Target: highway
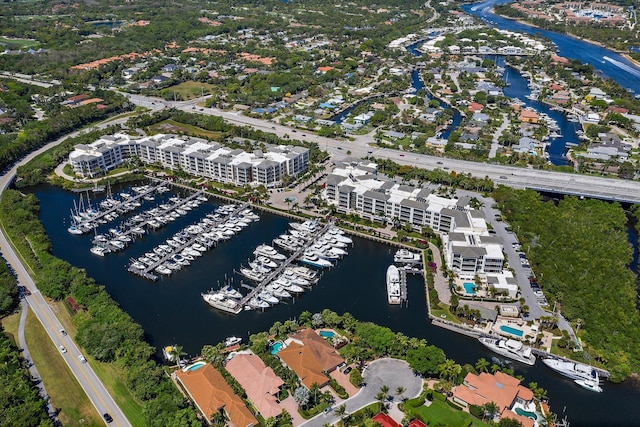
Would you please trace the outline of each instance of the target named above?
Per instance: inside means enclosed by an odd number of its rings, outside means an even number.
[[[132,426],[88,363],[81,362],[78,357],[82,354],[71,338],[67,335],[62,333],[63,327],[46,301],[37,288],[35,283],[20,260],[0,227],[0,250],[11,267],[15,270],[19,283],[27,288],[32,293],[26,300],[56,347],[64,346],[66,352],[61,354],[73,374],[102,418],[102,414],[109,413],[114,421],[110,424],[120,427]],[[24,164],[37,155],[64,141],[68,137],[76,135],[78,131],[50,143],[29,154],[4,175],[0,177],[0,193],[9,187],[14,178],[18,166]],[[125,121],[126,117],[114,121],[103,123],[98,127]]]
[[[140,95],[125,94],[132,103],[157,110],[163,108],[174,108],[193,113],[214,115],[219,116],[233,124],[247,126],[274,133],[281,137],[288,137],[317,143],[319,147],[338,157],[347,155],[347,150],[355,157],[373,156],[392,160],[398,164],[415,166],[428,169],[440,168],[444,170],[470,174],[481,178],[488,177],[497,184],[511,187],[595,198],[630,203],[640,203],[640,182],[595,176],[517,167],[452,159],[442,157],[418,154],[390,149],[381,149],[369,146],[375,142],[373,132],[366,135],[355,135],[353,141],[323,137],[261,119],[244,116],[239,112],[222,110],[215,108],[204,108],[197,104],[204,102],[204,97],[182,102],[166,101]]]

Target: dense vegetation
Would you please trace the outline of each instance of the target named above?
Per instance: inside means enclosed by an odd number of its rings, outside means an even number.
[[[16,281],[13,275],[12,275],[4,261],[0,261],[0,318],[9,314],[15,310],[18,304],[18,293]]]
[[[633,372],[640,372],[640,317],[635,305],[636,295],[634,275],[629,269],[633,252],[627,240],[625,212],[619,204],[592,200],[579,200],[573,197],[566,197],[556,205],[552,201],[544,202],[538,193],[499,187],[493,194],[506,219],[517,232],[519,238],[529,255],[546,295],[557,304],[562,313],[575,327],[579,324],[579,335],[585,344],[582,356],[586,361],[597,359],[611,371],[611,380],[620,381]]]
[[[20,351],[5,334],[0,331],[0,404],[1,424],[8,427],[32,426],[37,427],[49,427],[55,425],[48,417],[45,409],[46,403],[40,396],[37,389],[31,379],[25,361],[20,355]]]
[[[38,218],[39,205],[34,195],[25,196],[15,190],[5,190],[0,201],[0,218],[8,234],[35,273],[38,287],[44,295],[59,300],[71,295],[83,309],[72,318],[77,327],[77,340],[91,356],[102,362],[115,364],[120,370],[123,379],[135,397],[144,404],[143,415],[147,426],[200,426],[193,409],[187,406],[187,402],[164,374],[161,368],[152,359],[155,350],[145,342],[143,329],[120,309],[103,288],[86,276],[86,272],[52,256],[50,252],[51,245]]]

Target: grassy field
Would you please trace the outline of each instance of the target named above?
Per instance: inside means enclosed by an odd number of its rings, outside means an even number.
[[[16,313],[9,316],[3,317],[0,321],[4,329],[4,333],[8,336],[10,336],[13,338],[13,342],[18,346],[18,328],[20,317],[20,313]]]
[[[52,404],[56,408],[60,410],[59,419],[64,426],[99,426],[104,424],[100,417],[68,367],[59,351],[52,342],[44,329],[31,310],[27,317],[25,336],[30,353],[44,383]]]
[[[428,406],[422,406],[414,409],[414,412],[419,415],[422,420],[430,425],[435,425],[439,424],[454,427],[466,427],[470,426],[479,427],[489,427],[489,425],[475,418],[468,413],[451,407],[447,403],[435,400]]]
[[[222,135],[221,132],[210,131],[191,125],[180,123],[170,119],[156,124],[150,127],[151,133],[184,133],[196,137],[209,138],[215,140],[220,140]]]
[[[169,87],[164,90],[171,93],[175,92],[176,96],[181,96],[183,100],[188,100],[202,96],[202,94],[206,95],[209,94],[213,86],[209,84],[192,81],[186,81],[174,86]]]
[[[39,43],[39,42],[35,40],[27,39],[9,38],[0,36],[0,46],[3,46],[9,49],[13,49],[28,48],[36,47]]]
[[[96,361],[88,355],[84,354],[88,362],[130,422],[134,426],[144,426],[144,419],[142,413],[142,407],[131,394],[121,378],[119,373],[114,365],[101,363]],[[51,303],[58,318],[61,322],[70,336],[75,338],[76,332],[76,328],[67,310],[62,302]]]

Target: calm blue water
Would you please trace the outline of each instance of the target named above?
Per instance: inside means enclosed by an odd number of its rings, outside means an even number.
[[[600,72],[606,77],[610,77],[623,87],[640,93],[640,69],[621,55],[613,51],[578,39],[568,35],[541,29],[498,16],[491,12],[491,8],[495,5],[508,3],[512,0],[489,0],[487,1],[462,6],[463,10],[467,13],[483,19],[488,23],[498,28],[507,30],[516,31],[542,36],[551,40],[558,46],[558,54],[564,57],[577,59],[586,64],[592,65],[594,69]]]
[[[49,185],[43,185],[32,189],[41,202],[40,217],[52,243],[54,255],[86,270],[144,328],[147,340],[157,348],[175,343],[183,346],[186,352],[196,356],[204,345],[217,343],[232,335],[246,338],[250,334],[265,330],[275,322],[296,318],[303,309],[315,313],[327,308],[339,313],[350,312],[358,319],[377,323],[410,336],[422,338],[444,350],[448,356],[460,363],[475,363],[481,356],[488,360],[495,355],[475,340],[431,325],[427,318],[426,301],[423,278],[408,275],[409,307],[387,305],[385,278],[387,266],[392,262],[394,250],[389,246],[358,238],[346,257],[335,267],[325,272],[318,285],[301,297],[263,312],[243,312],[237,316],[223,314],[208,306],[199,294],[230,280],[237,286],[240,280],[233,272],[250,257],[253,249],[260,243],[268,242],[288,228],[288,220],[278,216],[262,213],[260,221],[207,253],[189,266],[169,277],[153,283],[126,272],[129,258],[139,256],[184,227],[215,208],[214,201],[203,205],[164,229],[147,235],[124,251],[101,258],[89,253],[91,236],[73,236],[67,233],[69,209],[78,196]],[[604,384],[605,393],[600,394],[581,389],[539,363],[532,367],[514,363],[516,373],[525,376],[525,383],[534,381],[548,390],[552,408],[561,413],[564,406],[573,426],[595,425],[628,426],[637,425],[640,420],[640,392],[636,384],[629,382],[620,385]]]
[[[319,333],[320,336],[322,337],[329,338],[333,338],[335,335],[335,333],[331,331],[327,331],[321,330]]]
[[[463,285],[464,288],[466,293],[471,295],[475,295],[476,293],[476,287],[474,283],[468,282],[464,282]]]

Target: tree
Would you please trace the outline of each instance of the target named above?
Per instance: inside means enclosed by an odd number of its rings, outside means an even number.
[[[294,400],[298,406],[302,408],[306,406],[309,402],[310,398],[310,395],[309,390],[302,386],[296,388],[293,395]]]
[[[476,362],[475,367],[478,372],[488,372],[490,364],[486,359],[482,358],[481,358]]]
[[[516,419],[503,417],[498,424],[499,427],[521,427],[523,426],[521,422],[517,420]]]
[[[445,362],[446,358],[445,354],[440,348],[433,346],[419,346],[418,348],[410,349],[407,353],[406,359],[412,369],[417,373],[421,375],[434,375],[439,373],[438,366]]]
[[[183,351],[183,347],[178,345],[173,345],[171,348],[170,355],[174,358],[177,365],[180,365],[180,357],[187,354]]]
[[[334,414],[340,417],[341,421],[343,418],[343,417],[346,413],[346,404],[342,404],[334,409]]]
[[[438,368],[441,378],[449,379],[453,384],[453,382],[462,369],[461,365],[457,364],[453,359],[447,359],[446,361],[438,366]]]
[[[400,399],[400,400],[404,400],[404,396],[403,395],[406,390],[406,388],[402,386],[398,386],[400,387],[397,387],[395,393]]]
[[[499,411],[499,407],[495,402],[491,401],[483,405],[483,408],[485,412],[485,415],[492,421],[495,416],[495,414]]]

